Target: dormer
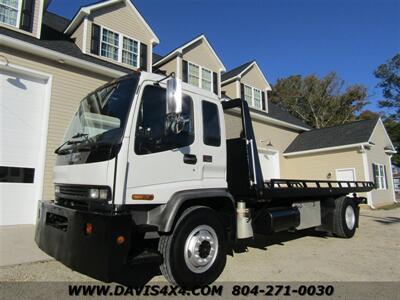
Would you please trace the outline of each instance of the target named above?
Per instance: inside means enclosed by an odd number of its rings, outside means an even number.
[[[135,70],[139,68],[151,72],[153,47],[159,43],[159,39],[130,0],[108,0],[81,8],[77,13],[65,31],[65,34],[71,37],[83,53],[97,57],[123,66]]]
[[[239,98],[246,100],[248,103],[249,107],[268,112],[268,91],[271,91],[271,87],[255,60],[251,61],[229,71],[223,74],[222,75],[222,81],[221,86],[224,95],[232,99]]]
[[[41,29],[42,17],[45,5],[47,5],[49,1],[41,0],[0,0],[0,26],[39,38]]]
[[[158,59],[153,65],[154,72],[161,72],[168,75],[174,72],[177,78],[183,79],[182,81],[214,93],[220,96],[221,94],[220,86],[221,78],[221,72],[225,71],[225,67],[213,48],[204,35],[201,35],[173,50],[163,57],[158,57]]]

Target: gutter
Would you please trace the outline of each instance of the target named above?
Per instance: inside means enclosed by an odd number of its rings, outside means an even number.
[[[117,78],[127,74],[128,73],[116,70],[77,58],[52,50],[39,46],[13,38],[4,35],[0,35],[0,45],[4,45],[10,47],[32,54],[52,60],[62,64],[73,66],[78,68],[93,72],[110,77]]]
[[[346,145],[331,147],[322,148],[309,150],[295,152],[283,153],[284,158],[285,157],[289,157],[302,155],[316,153],[321,152],[325,152],[335,150],[347,149],[351,148],[360,147],[369,147],[373,146],[369,143],[367,142],[363,143],[359,143]]]
[[[250,116],[251,114],[252,121],[257,120],[262,122],[280,126],[292,129],[299,131],[310,131],[311,129],[304,127],[285,122],[274,118],[263,115],[261,115],[256,112],[250,111]],[[227,113],[240,115],[240,111],[239,109],[235,109]]]

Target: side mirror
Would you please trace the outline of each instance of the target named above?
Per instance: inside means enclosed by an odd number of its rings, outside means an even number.
[[[167,80],[166,104],[166,114],[169,115],[173,114],[178,115],[182,113],[182,88],[181,79],[171,78]]]

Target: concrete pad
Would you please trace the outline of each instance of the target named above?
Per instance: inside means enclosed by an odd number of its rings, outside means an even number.
[[[0,226],[0,266],[5,266],[49,260],[53,259],[47,255],[38,248],[34,241],[34,235],[35,229],[34,225],[14,225],[12,226]]]

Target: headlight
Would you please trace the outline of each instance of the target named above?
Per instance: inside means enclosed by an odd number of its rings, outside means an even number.
[[[99,189],[89,189],[89,197],[92,199],[98,199],[99,197]]]
[[[89,198],[94,199],[107,200],[108,198],[108,190],[106,189],[89,189]]]
[[[56,185],[55,184],[54,190],[55,188],[55,193],[60,193],[60,186]]]
[[[107,200],[108,198],[108,190],[106,189],[100,189],[99,196],[100,199],[103,200]]]

